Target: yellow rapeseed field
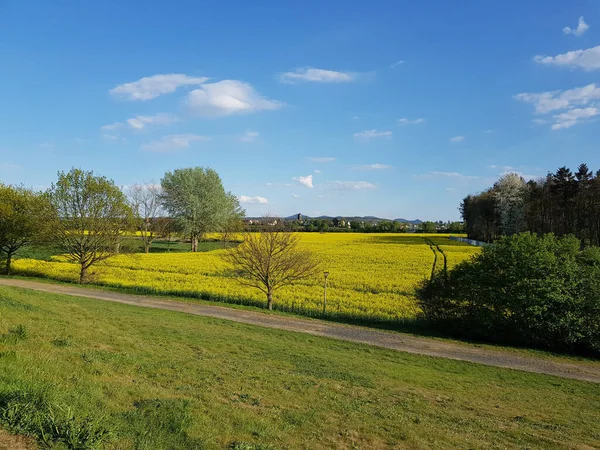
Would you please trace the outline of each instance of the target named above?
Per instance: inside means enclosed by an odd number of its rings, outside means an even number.
[[[478,248],[450,240],[444,235],[331,233],[302,233],[300,245],[312,252],[321,263],[321,268],[330,272],[328,283],[328,314],[347,319],[361,319],[394,322],[412,318],[417,312],[414,299],[414,287],[422,280],[430,276],[434,259],[434,252],[425,237],[447,255],[449,268],[478,252]],[[200,253],[160,253],[121,255],[92,268],[92,284],[133,289],[142,292],[196,297],[242,304],[265,305],[265,297],[260,291],[240,285],[231,275],[221,256],[226,249]],[[321,314],[323,298],[323,277],[319,276],[276,291],[274,308],[315,316]],[[24,275],[42,276],[65,281],[77,281],[79,268],[59,255],[50,261],[21,259],[14,262],[14,271]]]

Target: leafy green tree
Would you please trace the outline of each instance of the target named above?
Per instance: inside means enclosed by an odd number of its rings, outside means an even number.
[[[5,261],[4,272],[9,275],[13,256],[23,247],[35,241],[44,240],[48,235],[48,222],[45,217],[49,210],[49,203],[44,195],[22,187],[7,186],[0,184],[0,255]]]
[[[192,252],[197,251],[198,240],[207,232],[215,232],[222,231],[228,222],[244,217],[244,212],[240,207],[239,202],[233,194],[226,192],[218,173],[209,168],[195,167],[180,169],[166,173],[161,182],[163,192],[162,199],[165,208],[179,223],[185,235],[190,238]]]
[[[48,191],[48,195],[55,212],[52,228],[56,241],[71,260],[80,266],[79,282],[83,284],[87,281],[89,268],[95,264],[116,255],[120,252],[124,232],[132,227],[132,211],[123,192],[111,180],[93,173],[73,168],[69,173],[58,172],[58,180]]]
[[[419,302],[426,318],[437,325],[468,337],[515,344],[539,346],[555,349],[573,349],[600,352],[600,249],[592,247],[581,252],[579,240],[573,236],[557,237],[551,234],[539,236],[527,232],[510,236],[503,236],[492,245],[486,246],[473,260],[463,262],[447,273],[436,274],[429,282],[424,283],[418,291]]]

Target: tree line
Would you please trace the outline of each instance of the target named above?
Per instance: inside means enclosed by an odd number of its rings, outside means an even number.
[[[561,167],[554,173],[548,173],[545,177],[527,182],[517,174],[508,174],[499,179],[492,187],[478,194],[469,195],[461,202],[460,209],[468,236],[473,239],[491,242],[503,235],[511,235],[526,231],[538,234],[553,233],[558,236],[572,234],[578,238],[582,247],[591,245],[600,246],[600,170],[595,173],[582,163],[574,174],[568,167]]]
[[[138,232],[147,253],[154,239],[176,230],[191,241],[191,251],[197,251],[198,241],[205,232],[240,230],[244,213],[235,195],[225,190],[218,174],[212,169],[200,167],[173,170],[164,174],[159,185],[148,184],[131,186],[124,191],[108,178],[75,168],[68,172],[59,172],[57,181],[43,193],[17,186],[0,185],[0,259],[5,260],[4,272],[9,275],[12,259],[19,250],[30,244],[55,244],[72,261],[80,265],[80,283],[85,282],[91,266],[125,250],[123,246],[126,236],[132,232]]]

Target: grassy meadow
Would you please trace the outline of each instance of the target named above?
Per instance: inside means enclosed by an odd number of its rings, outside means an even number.
[[[361,345],[177,313],[5,287],[0,287],[0,424],[15,433],[33,435],[55,448],[176,449],[394,448],[592,448],[600,446],[600,385],[392,351]]]
[[[413,319],[417,313],[414,296],[414,288],[421,281],[430,276],[435,262],[438,270],[446,258],[449,267],[477,253],[480,249],[448,239],[448,235],[331,233],[302,233],[300,245],[314,254],[322,269],[330,272],[328,283],[328,315],[333,318],[395,323]],[[165,243],[158,244],[150,254],[137,253],[118,256],[91,269],[93,284],[134,290],[139,292],[192,297],[250,305],[264,305],[266,299],[260,291],[240,285],[221,258],[224,250],[220,242],[207,242],[202,244],[203,251],[195,254],[181,251],[183,244],[171,244],[176,251],[164,251]],[[276,291],[275,308],[310,316],[322,315],[323,278],[319,276]],[[77,281],[78,267],[69,262],[55,250],[47,250],[43,255],[38,251],[14,261],[13,269],[16,274],[45,277],[65,281]]]

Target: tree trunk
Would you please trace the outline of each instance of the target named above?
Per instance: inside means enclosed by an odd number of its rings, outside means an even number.
[[[144,247],[146,255],[147,254],[149,253],[150,245],[148,242],[144,242]]]
[[[196,237],[192,237],[191,242],[191,251],[193,252],[197,252],[198,244],[198,238]]]
[[[79,284],[85,284],[85,282],[87,275],[87,269],[89,269],[85,266],[83,265],[81,266],[80,275]]]
[[[7,253],[6,260],[5,273],[6,275],[10,275],[10,269],[12,256],[12,252],[8,252],[10,253]]]
[[[267,306],[268,310],[272,310],[273,308],[273,296],[271,292],[270,291],[267,295],[267,301],[268,299]]]

